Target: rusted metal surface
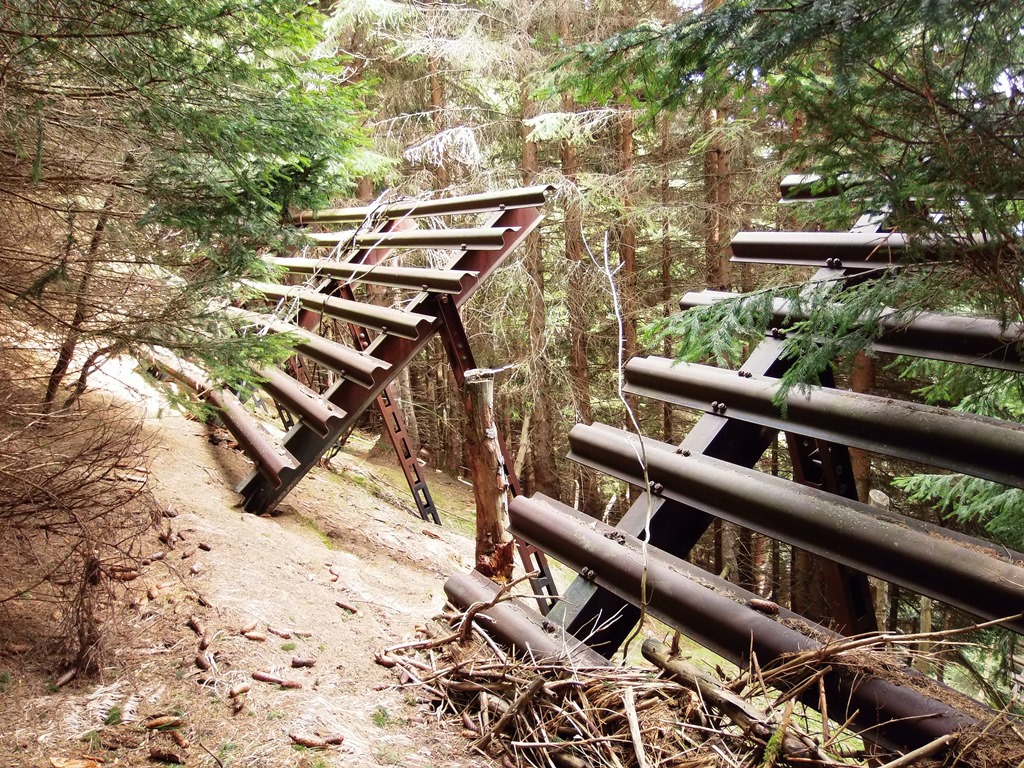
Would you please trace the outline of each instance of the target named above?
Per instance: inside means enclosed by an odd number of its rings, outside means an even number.
[[[461,287],[457,293],[440,294],[423,291],[413,300],[407,311],[436,318],[429,331],[441,334],[458,380],[467,363],[473,368],[472,354],[457,311],[506,257],[540,222],[543,214],[534,207],[503,206],[506,210],[493,218],[489,226],[501,231],[504,245],[500,250],[482,249],[468,250],[456,258],[446,271],[458,273]],[[372,371],[373,380],[364,391],[341,382],[326,393],[328,399],[347,413],[357,415],[380,395],[386,393],[385,387],[430,338],[431,332],[410,340],[389,333],[372,340],[357,330],[358,344],[366,344],[365,355],[369,358],[390,363],[388,371]],[[323,437],[297,423],[289,432],[285,442],[291,452],[298,457],[303,473],[316,462],[351,422],[354,416],[342,421],[337,430]],[[539,606],[545,611],[558,596],[544,554],[521,544],[519,550],[526,568],[539,574],[534,584]],[[246,510],[256,512],[272,509],[291,488],[271,488],[254,473],[239,486]],[[384,250],[372,246],[352,257],[371,265],[383,258]],[[518,200],[545,200],[546,187],[537,187],[525,191]],[[515,493],[519,493],[518,480],[510,472],[510,481]],[[406,464],[418,473],[414,457],[407,457]],[[417,480],[411,480],[414,495],[421,486]],[[308,348],[296,346],[305,355]],[[406,454],[399,448],[400,460]]]
[[[393,447],[408,484],[418,511],[422,519],[437,525],[441,524],[440,516],[427,484],[420,470],[418,460],[412,449],[401,411],[396,402],[389,385],[376,398],[383,420],[382,430],[389,439]]]
[[[343,378],[365,387],[371,387],[380,375],[392,367],[385,361],[362,353],[347,346],[310,332],[300,327],[253,312],[228,308],[227,313],[251,323],[253,327],[275,333],[288,333],[295,339],[294,348],[300,354],[310,358],[336,373]]]
[[[820,199],[835,196],[844,190],[839,184],[824,182],[820,176],[808,174],[791,174],[784,177],[780,184],[780,191],[782,202],[797,202]],[[845,186],[851,186],[853,182],[846,178]]]
[[[285,446],[298,460],[303,474],[318,461],[352,420],[373,403],[376,397],[401,369],[429,341],[429,334],[424,334],[420,339],[412,340],[390,335],[380,335],[367,346],[366,357],[381,364],[372,372],[372,381],[358,387],[340,381],[326,393],[328,399],[347,414],[340,427],[325,438],[300,424],[293,428],[285,438]],[[458,256],[449,267],[454,270],[476,273],[462,292],[450,296],[449,300],[460,306],[467,301],[487,277],[499,266],[502,261],[540,222],[541,212],[530,208],[516,208],[498,215],[491,225],[506,229],[504,249],[498,250],[469,250]],[[293,486],[293,482],[274,489],[259,476],[253,474],[239,486],[246,510],[260,512],[272,510]],[[440,296],[421,292],[412,303],[409,311],[439,317],[438,303]]]
[[[608,666],[607,660],[561,628],[552,623],[517,599],[507,599],[479,612],[477,621],[492,635],[522,656],[537,661],[549,661],[570,659],[576,664],[597,667]],[[465,574],[459,573],[450,577],[444,585],[445,593],[453,603],[463,609],[468,609],[475,604],[485,604],[493,602],[498,598],[499,586],[475,570]]]
[[[848,634],[873,629],[874,613],[866,572],[987,619],[1000,620],[1013,631],[1024,634],[1024,555],[858,502],[848,445],[910,458],[1022,487],[1023,429],[991,420],[952,416],[935,409],[835,391],[829,370],[811,393],[793,392],[785,420],[770,402],[788,365],[780,330],[793,321],[784,302],[775,303],[776,333],[758,344],[739,372],[697,366],[681,369],[660,359],[632,360],[627,369],[627,391],[704,411],[679,447],[653,441],[611,427],[578,425],[570,432],[571,459],[645,490],[614,529],[542,497],[512,501],[512,533],[557,557],[581,574],[549,616],[608,656],[636,624],[642,592],[647,611],[742,665],[753,651],[761,665],[833,636],[821,627],[804,635],[744,605],[753,597],[673,557],[686,557],[713,520],[723,519],[818,555],[831,608]],[[901,675],[900,683],[831,670],[824,676],[830,700],[841,700],[869,741],[905,751],[975,722],[951,705],[922,695]],[[862,281],[907,250],[903,237],[879,233],[880,218],[865,215],[849,233],[811,234],[748,233],[734,243],[738,259],[821,266],[812,280]],[[996,322],[925,314],[908,321],[892,310],[882,317],[883,336],[873,348],[1020,371],[1021,326],[1003,328]],[[792,481],[756,472],[751,468],[783,430],[794,468]],[[707,293],[685,297],[680,306],[711,303],[724,295]],[[817,693],[808,693],[806,704],[818,707]],[[796,618],[783,610],[779,614],[790,623]],[[640,536],[651,542],[641,550]]]
[[[466,229],[462,228],[440,229],[407,230],[392,232],[369,232],[351,231],[312,233],[307,235],[317,245],[323,247],[340,245],[358,249],[365,248],[419,248],[442,249],[501,249],[511,228],[493,227]]]
[[[279,369],[271,367],[264,367],[256,370],[257,375],[264,380],[261,386],[274,400],[319,433],[326,436],[331,430],[344,416],[344,412],[337,408],[313,391]]]
[[[959,316],[926,312],[919,313],[908,319],[900,317],[896,310],[888,310],[877,319],[883,334],[869,345],[874,351],[1024,372],[1024,358],[1021,347],[1024,342],[1024,323],[1003,324],[994,319]],[[683,310],[712,304],[739,295],[725,292],[705,291],[686,294],[678,303]],[[791,304],[783,299],[776,299],[773,305],[772,315],[774,326],[782,330],[794,322],[806,319],[806,315],[793,311]]]
[[[975,538],[970,548],[946,534],[944,529],[785,480],[705,456],[684,456],[666,444],[644,438],[643,447],[647,478],[658,486],[656,492],[703,511],[940,600],[986,619],[1000,619],[1024,609],[1024,566],[1016,553],[1010,562],[1002,557],[1004,549]],[[644,486],[645,476],[640,460],[641,446],[637,436],[612,427],[577,425],[570,431],[571,459],[635,485]],[[1005,624],[1009,628],[1024,634],[1024,621],[1019,618]]]
[[[450,270],[440,270],[410,267],[392,267],[349,263],[328,259],[276,257],[265,257],[264,261],[271,265],[281,267],[294,274],[327,276],[338,279],[381,285],[396,288],[445,293],[457,293],[465,288],[465,281],[473,277],[472,273]]]
[[[635,358],[625,366],[626,392],[778,429],[827,440],[892,456],[901,457],[1017,487],[1024,487],[1024,425],[929,406],[818,386],[791,390],[785,400],[785,417],[773,402],[781,384],[777,379],[701,365],[677,363],[662,357]]]
[[[296,477],[298,465],[293,456],[260,427],[255,418],[247,412],[239,400],[230,392],[214,387],[200,375],[190,372],[183,366],[179,366],[161,357],[154,357],[149,359],[175,379],[187,385],[199,396],[215,408],[218,416],[245,452],[255,462],[256,470],[265,481],[278,487]]]
[[[553,613],[577,636],[588,637],[588,643],[595,647],[603,646],[613,652],[626,638],[639,618],[639,610],[629,602],[612,593],[582,579],[578,579],[568,588],[566,600],[556,606]],[[642,494],[618,524],[622,531],[637,536],[650,534],[650,540],[669,554],[685,559],[713,521],[713,516],[702,510],[662,496],[655,496],[648,501],[648,494]],[[715,457],[741,466],[752,467],[777,437],[777,430],[728,418],[717,413],[708,413],[701,417],[685,437],[679,450]],[[850,631],[870,631],[874,622],[869,590],[863,578],[839,573],[828,584],[831,608],[836,617],[851,617]],[[744,369],[754,374],[781,376],[791,364],[783,355],[783,344],[780,339],[769,337],[759,343],[744,364]],[[837,453],[845,451],[845,447],[832,445]],[[799,456],[801,462],[810,457]]]
[[[822,648],[822,643],[748,606],[753,596],[691,565],[651,547],[644,552],[638,539],[546,498],[519,498],[510,505],[511,530],[518,536],[551,552],[558,560],[583,573],[587,579],[626,600],[635,600],[645,583],[648,612],[740,666],[747,666],[752,651],[762,667],[786,654]],[[823,677],[829,693],[830,716],[837,717],[833,705],[841,712],[840,721],[852,716],[859,727],[871,730],[872,739],[890,749],[914,748],[943,735],[977,723],[943,702],[859,670],[846,670],[838,666]],[[818,706],[818,690],[813,687],[804,698],[809,705]],[[788,612],[780,618],[792,620],[796,617]],[[816,628],[824,637],[830,633]]]
[[[327,296],[307,288],[296,286],[285,286],[260,282],[246,282],[247,286],[271,299],[288,301],[293,299],[299,301],[303,307],[328,316],[336,318],[384,333],[402,336],[409,339],[415,339],[427,332],[435,321],[433,317],[336,297]]]
[[[900,233],[852,232],[740,232],[732,240],[732,261],[747,263],[766,263],[787,265],[827,267],[834,269],[874,269],[901,262],[907,251],[907,239]]]
[[[303,211],[292,219],[297,224],[358,223],[377,220],[392,220],[428,216],[497,212],[519,208],[537,207],[544,204],[553,187],[545,184],[517,189],[429,200],[406,200],[397,203],[348,208],[328,209],[319,212]]]

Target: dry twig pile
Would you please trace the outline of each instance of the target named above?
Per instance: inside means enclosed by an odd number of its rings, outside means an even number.
[[[478,611],[444,614],[448,632],[439,633],[422,626],[423,640],[391,647],[378,655],[378,663],[395,668],[401,685],[435,708],[438,717],[457,718],[474,752],[502,760],[503,766],[653,768],[664,766],[702,768],[706,766],[766,768],[776,765],[811,766],[863,765],[870,755],[849,724],[832,723],[797,700],[816,688],[830,665],[872,666],[872,675],[892,666],[892,638],[854,639],[809,654],[798,654],[767,670],[756,665],[731,677],[710,675],[671,653],[670,647],[649,639],[642,650],[654,667],[582,667],[569,658],[553,661],[515,658],[500,648],[479,621],[470,627]],[[1024,732],[1006,712],[996,715],[962,697],[972,716],[989,713],[976,733],[950,734],[906,755],[869,757],[884,768],[936,765],[981,766],[1019,766],[1024,756]],[[942,689],[957,705],[961,703],[956,693]]]

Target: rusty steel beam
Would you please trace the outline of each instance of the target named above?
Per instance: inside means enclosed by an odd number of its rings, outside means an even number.
[[[252,512],[265,512],[273,509],[309,468],[315,464],[347,427],[370,405],[401,369],[429,340],[429,333],[415,340],[389,335],[380,335],[367,347],[366,358],[374,361],[379,367],[374,370],[372,382],[368,386],[354,387],[344,380],[337,383],[326,393],[326,397],[347,414],[341,425],[325,438],[302,424],[295,425],[285,438],[285,447],[298,459],[302,472],[294,480],[273,488],[255,473],[241,483],[238,489],[243,496],[245,510]],[[439,296],[426,292],[418,294],[408,309],[414,312],[434,316],[440,326],[439,299],[446,298],[459,307],[466,302],[489,275],[494,272],[506,257],[542,220],[542,212],[532,208],[514,208],[497,215],[491,224],[505,230],[505,247],[497,251],[472,249],[457,256],[449,267],[454,270],[476,273],[475,277],[468,281],[465,289],[457,294]]]
[[[694,364],[676,364],[666,358],[651,357],[631,359],[625,368],[626,392],[798,434],[827,440],[891,456],[897,456],[1024,489],[1024,426],[1000,420],[929,406],[818,386],[790,390],[785,400],[784,417],[773,401],[781,385],[778,379]]]
[[[519,599],[506,599],[480,611],[477,620],[481,626],[520,656],[536,661],[556,661],[570,659],[574,664],[595,667],[609,667],[608,660],[528,607]],[[456,573],[445,582],[444,591],[453,604],[465,610],[476,604],[488,604],[498,599],[499,586],[475,570],[467,574]],[[479,621],[480,616],[487,621]]]
[[[546,202],[548,194],[555,189],[548,185],[538,185],[530,187],[432,200],[407,200],[399,203],[323,210],[318,212],[304,211],[292,218],[295,224],[361,223],[368,220],[393,220],[426,216],[478,214],[541,206]]]
[[[820,199],[837,196],[848,188],[859,183],[847,176],[836,182],[825,183],[820,176],[812,174],[789,174],[784,177],[780,183],[781,202],[799,202]]]
[[[879,352],[940,360],[1019,372],[1024,370],[1024,323],[1003,324],[991,318],[975,318],[927,312],[918,313],[910,319],[901,319],[895,310],[888,310],[876,320],[883,330],[882,335],[871,344],[872,349]],[[682,310],[708,306],[724,299],[738,298],[737,294],[712,291],[686,293],[679,303]],[[806,314],[793,312],[790,302],[777,298],[773,304],[772,321],[777,328],[785,328],[794,322],[806,319]]]
[[[294,479],[298,472],[298,464],[294,457],[260,427],[257,421],[231,392],[214,387],[200,375],[189,372],[184,366],[178,366],[159,356],[150,356],[148,359],[175,379],[191,388],[196,394],[215,408],[218,416],[243,450],[255,463],[257,472],[268,482],[278,487]]]
[[[296,326],[258,313],[227,307],[226,313],[274,333],[288,333],[296,340],[293,346],[295,351],[318,362],[346,379],[365,387],[372,387],[381,374],[389,370],[391,366],[386,362],[315,334]]]
[[[638,604],[641,591],[645,590],[647,612],[743,668],[748,665],[752,652],[761,668],[789,654],[822,649],[824,644],[749,606],[752,595],[652,546],[645,550],[638,539],[548,498],[516,498],[510,506],[511,531],[521,538],[541,548],[624,601]],[[921,746],[943,735],[976,725],[976,721],[944,702],[859,669],[836,664],[824,677],[830,716],[841,721],[852,717],[859,728],[870,731],[871,740],[885,747],[903,751]],[[804,694],[804,702],[813,707],[821,706],[816,685]],[[797,617],[787,612],[779,618],[793,621]],[[827,638],[831,633],[817,628]]]
[[[899,233],[857,232],[740,232],[731,240],[732,261],[744,263],[762,263],[825,267],[833,269],[874,269],[900,263],[906,253],[908,245],[905,236]]]
[[[416,248],[465,250],[470,249],[498,250],[502,248],[509,228],[484,228],[412,229],[399,231],[377,232],[343,231],[337,232],[311,233],[307,235],[319,247],[343,246],[360,249],[377,248]]]
[[[706,456],[685,456],[663,443],[644,438],[644,463],[640,458],[641,445],[637,436],[612,427],[577,425],[570,432],[571,459],[639,487],[649,478],[655,493],[745,527],[947,603],[986,619],[995,620],[1018,614],[1024,609],[1024,555],[1014,554],[1011,563],[1003,559],[1006,550],[983,540],[952,536],[942,528],[893,513],[885,513],[870,506]],[[1004,624],[1015,632],[1024,633],[1024,618],[1018,617]]]
[[[325,295],[304,287],[245,281],[245,285],[271,299],[287,301],[294,299],[300,302],[302,306],[316,312],[383,333],[402,336],[409,339],[415,339],[430,329],[434,319],[430,316]]]
[[[254,372],[263,380],[260,386],[281,406],[325,437],[331,430],[346,414],[314,391],[279,369],[271,367],[254,368]]]
[[[329,259],[317,259],[267,256],[262,260],[273,266],[281,267],[294,274],[323,276],[343,280],[381,285],[394,288],[443,293],[457,293],[466,287],[466,281],[474,276],[470,272],[409,267],[392,267],[363,264],[352,264]]]

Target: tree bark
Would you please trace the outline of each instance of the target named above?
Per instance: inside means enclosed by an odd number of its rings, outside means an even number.
[[[566,295],[570,348],[569,372],[574,406],[578,423],[593,423],[588,351],[588,299],[584,274],[582,231],[582,212],[575,188],[578,170],[578,157],[575,145],[570,140],[562,140],[560,147],[561,170],[569,191],[566,199],[564,215],[565,257],[568,262]],[[578,468],[579,485],[579,509],[592,516],[598,517],[604,510],[594,470]],[[571,94],[567,93],[562,95],[562,112],[575,112],[576,106]],[[569,43],[571,38],[567,15],[560,20],[563,41]]]
[[[660,150],[660,199],[663,211],[661,226],[661,297],[663,316],[668,318],[675,310],[673,303],[675,299],[672,277],[672,248],[671,244],[669,211],[670,177],[668,170],[669,146],[669,115],[667,111],[662,116],[659,126]],[[670,403],[662,403],[662,424],[663,440],[673,443],[673,411]],[[673,357],[672,343],[666,338],[663,343],[662,355],[669,358]]]
[[[637,241],[637,229],[631,213],[634,205],[632,192],[634,165],[634,118],[629,106],[620,106],[618,121],[618,160],[619,174],[624,190],[622,202],[622,215],[618,245],[620,264],[618,275],[623,344],[622,357],[624,362],[633,358],[637,353],[637,330],[636,323],[638,299],[637,265],[636,261]],[[627,394],[625,399],[635,418],[639,419],[639,400],[636,395]],[[627,417],[627,429],[632,427]]]
[[[719,125],[723,118],[720,109],[711,109],[704,116],[704,131],[712,136],[704,153],[705,213],[705,244],[706,286],[712,290],[729,290],[732,286],[731,266],[726,245],[728,222],[728,211],[731,205],[731,169],[729,152],[718,135]]]
[[[435,52],[431,50],[427,56],[428,84],[430,112],[435,133],[439,133],[444,129],[443,108],[443,95],[438,63],[438,58]],[[449,186],[451,181],[449,171],[445,168],[442,158],[434,169],[434,173],[437,189],[444,190]],[[434,29],[434,19],[437,0],[430,0],[427,11],[428,31],[432,36]]]
[[[476,508],[476,528],[475,569],[497,581],[507,581],[512,578],[513,544],[508,532],[507,490],[508,486],[493,413],[493,372],[476,370],[467,372],[465,381],[467,424],[466,443]]]
[[[849,448],[851,465],[858,497],[861,501],[868,501],[871,488],[871,454],[865,451],[855,448]],[[861,351],[855,354],[851,385],[852,392],[869,393],[875,385],[876,381],[875,361],[864,352]]]
[[[551,397],[552,389],[546,349],[547,336],[544,265],[540,231],[535,229],[524,243],[524,263],[529,279],[527,283],[527,322],[529,338],[528,364],[533,403],[530,413],[532,430],[532,437],[529,447],[529,491],[543,493],[557,500],[562,499],[554,449],[554,408]],[[538,166],[537,143],[525,140],[529,131],[524,121],[533,116],[536,110],[525,83],[520,90],[522,154],[522,176],[524,184],[531,185],[535,183]],[[528,435],[524,423],[523,435]]]
[[[85,260],[84,271],[75,295],[75,310],[59,352],[57,360],[49,376],[43,402],[43,409],[47,414],[51,411],[59,388],[69,368],[82,333],[90,305],[90,290],[95,270],[98,253],[113,205],[113,196],[108,196],[104,204],[93,230]]]

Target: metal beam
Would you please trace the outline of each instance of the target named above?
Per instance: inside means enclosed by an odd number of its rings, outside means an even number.
[[[626,601],[638,602],[642,589],[647,596],[648,613],[681,630],[696,641],[745,668],[753,653],[761,667],[788,654],[823,648],[823,643],[769,616],[749,607],[751,595],[681,560],[669,556],[652,547],[644,549],[639,540],[563,505],[544,500],[517,498],[510,507],[511,529],[516,535],[551,552],[558,560],[584,573],[597,584]],[[888,748],[906,751],[946,734],[976,725],[976,721],[941,701],[853,667],[847,668],[836,664],[824,675],[830,716],[841,721],[852,716],[859,727],[870,731],[871,740]],[[812,707],[820,706],[818,689],[814,687],[803,698]],[[817,627],[817,631],[828,638],[828,631]],[[779,617],[792,622],[793,614]]]
[[[269,484],[278,487],[298,477],[298,464],[293,456],[259,426],[257,421],[231,392],[213,387],[207,380],[200,375],[189,372],[184,366],[179,366],[161,357],[149,356],[151,362],[180,382],[185,384],[216,409],[218,416],[246,454],[253,460],[258,474]]]
[[[287,333],[295,338],[294,348],[296,352],[314,360],[335,372],[345,380],[349,380],[363,387],[372,387],[377,379],[392,367],[388,362],[362,353],[354,349],[312,333],[301,328],[258,313],[228,307],[225,311],[229,314],[245,320],[262,329],[266,329],[274,333]]]
[[[781,202],[797,202],[822,199],[837,196],[847,188],[857,183],[847,177],[839,183],[825,183],[821,176],[810,174],[791,174],[784,177],[780,183]]]
[[[437,215],[474,214],[505,211],[520,208],[538,207],[545,203],[548,195],[554,188],[548,185],[537,185],[518,189],[430,200],[407,200],[393,204],[377,204],[366,206],[301,212],[292,218],[295,224],[358,223],[376,220],[393,220]]]
[[[857,232],[740,232],[731,240],[732,262],[826,267],[833,269],[876,269],[900,263],[906,254],[908,245],[905,236],[899,233]]]
[[[646,476],[654,485],[654,492],[690,506],[960,608],[971,614],[994,621],[1024,611],[1024,562],[1005,562],[1002,549],[982,540],[971,540],[972,546],[965,546],[962,538],[954,539],[942,528],[892,513],[885,513],[870,506],[706,456],[687,456],[665,449],[663,444],[643,439],[644,463],[640,463],[641,440],[635,435],[610,427],[576,425],[570,432],[571,459],[632,484],[643,486]],[[1018,617],[1004,626],[1024,634],[1024,619]]]
[[[910,319],[901,318],[895,309],[884,311],[876,321],[883,330],[881,336],[872,343],[871,348],[878,352],[927,358],[1019,372],[1024,371],[1024,358],[1021,347],[1024,343],[1024,323],[1003,323],[989,318],[967,317],[927,312],[918,313]],[[739,298],[738,294],[710,291],[686,293],[679,303],[682,310],[706,306],[727,299]],[[794,322],[806,319],[806,314],[794,312],[789,301],[777,298],[773,304],[772,321],[777,328],[785,328]]]
[[[268,264],[286,269],[289,273],[322,276],[396,288],[445,293],[458,293],[466,287],[466,280],[474,276],[468,272],[410,267],[393,267],[364,264],[355,264],[326,259],[279,257],[268,257],[263,258]]]
[[[483,228],[425,229],[421,230],[413,229],[398,231],[378,232],[361,232],[360,230],[306,234],[319,247],[343,246],[362,249],[375,248],[411,248],[454,249],[465,250],[469,249],[500,250],[504,245],[506,235],[511,228]]]
[[[788,392],[782,414],[773,399],[781,387],[778,379],[700,365],[673,362],[667,358],[649,357],[630,360],[625,369],[626,392],[737,419],[892,456],[897,456],[1024,489],[1024,426],[936,407],[811,385]]]
[[[520,599],[500,601],[476,614],[488,621],[483,624],[488,633],[495,636],[519,655],[538,662],[571,659],[573,664],[594,667],[608,667],[608,661],[577,639],[527,607]],[[475,604],[493,603],[498,597],[499,587],[480,573],[472,571],[467,574],[458,573],[450,577],[443,587],[453,604],[465,609]]]
[[[260,386],[279,404],[322,435],[326,436],[334,425],[342,419],[345,414],[320,395],[277,368],[265,367],[253,369],[255,373],[264,380]]]
[[[246,281],[245,285],[269,298],[287,301],[294,299],[300,302],[302,306],[316,312],[383,333],[402,336],[409,339],[415,339],[428,330],[435,320],[431,316],[329,296],[300,286],[286,286],[269,283]]]

